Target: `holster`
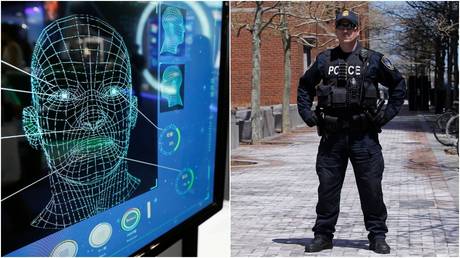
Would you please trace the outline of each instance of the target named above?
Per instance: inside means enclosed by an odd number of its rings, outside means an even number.
[[[318,136],[323,136],[325,134],[323,126],[324,126],[323,119],[323,113],[317,107],[315,110],[316,117],[317,115],[318,122],[316,128],[317,128],[317,132]]]
[[[338,117],[331,116],[327,115],[324,115],[323,124],[324,124],[323,128],[324,127],[325,132],[330,133],[335,133],[339,132],[342,126],[341,122]]]

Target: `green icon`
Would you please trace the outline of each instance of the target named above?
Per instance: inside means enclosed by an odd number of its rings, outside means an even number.
[[[136,228],[140,221],[141,215],[140,210],[137,208],[129,208],[124,214],[121,220],[121,226],[124,231],[131,231]]]
[[[181,138],[181,134],[179,128],[178,128],[173,124],[172,124],[163,129],[163,130],[160,135],[160,141],[159,146],[160,152],[164,155],[168,156],[172,154],[178,150],[180,144]]]
[[[181,173],[180,172],[176,179],[176,192],[180,195],[182,195],[188,192],[192,187],[194,183],[195,179],[195,174],[193,170],[189,168],[185,168]]]

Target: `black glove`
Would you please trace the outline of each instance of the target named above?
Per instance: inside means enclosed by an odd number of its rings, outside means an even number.
[[[380,128],[386,124],[388,122],[385,116],[385,115],[384,111],[379,111],[377,114],[373,115],[369,113],[366,113],[370,121],[376,128]]]
[[[305,123],[310,127],[312,127],[318,124],[318,119],[316,115],[313,111],[308,111],[304,112],[302,117]]]

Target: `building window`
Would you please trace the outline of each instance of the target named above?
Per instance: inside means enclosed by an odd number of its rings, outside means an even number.
[[[314,37],[310,37],[312,38],[304,38],[305,42],[306,41],[311,45],[307,45],[303,45],[303,64],[304,71],[308,69],[308,68],[312,63],[311,52],[312,48],[311,44],[312,45],[315,46],[316,46],[316,38]]]

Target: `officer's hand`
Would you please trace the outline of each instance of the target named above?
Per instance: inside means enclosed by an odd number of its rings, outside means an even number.
[[[310,127],[312,127],[318,124],[318,119],[316,115],[313,111],[308,111],[304,113],[303,117],[302,117],[305,123]]]
[[[386,120],[384,113],[384,111],[381,111],[376,114],[377,115],[372,115],[369,117],[371,122],[375,127],[379,128],[386,124],[387,121]]]

